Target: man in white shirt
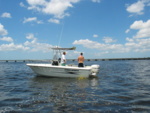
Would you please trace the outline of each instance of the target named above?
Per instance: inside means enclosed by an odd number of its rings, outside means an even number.
[[[66,52],[63,52],[61,59],[61,65],[64,66],[66,65],[66,57],[65,59]]]

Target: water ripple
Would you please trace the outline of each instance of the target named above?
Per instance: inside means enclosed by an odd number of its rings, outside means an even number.
[[[25,112],[33,113],[37,112],[52,113],[70,112],[74,113],[78,112],[85,113],[108,113],[112,112],[117,113],[142,113],[140,112],[148,113],[150,110],[149,104],[150,102],[150,60],[140,60],[134,61],[102,61],[84,62],[88,65],[100,63],[101,67],[100,73],[97,78],[78,79],[64,78],[51,78],[39,77],[34,74],[30,68],[25,65],[25,63],[0,63],[0,113],[11,112],[15,112],[20,113]]]

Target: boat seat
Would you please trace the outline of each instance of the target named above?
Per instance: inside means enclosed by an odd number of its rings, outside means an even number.
[[[59,62],[57,61],[52,61],[52,65],[58,66],[59,64]]]

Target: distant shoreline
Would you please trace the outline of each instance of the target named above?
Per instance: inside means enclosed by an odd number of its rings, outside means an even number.
[[[103,59],[105,58],[98,59],[100,58],[90,59],[85,59],[85,61],[108,61],[121,60],[150,60],[150,57],[146,57],[144,58],[107,58]],[[47,60],[49,59],[38,60],[40,59],[34,60],[36,59],[27,59],[25,60],[0,60],[0,62],[51,62],[51,59]],[[66,59],[69,61],[77,61],[77,59]]]

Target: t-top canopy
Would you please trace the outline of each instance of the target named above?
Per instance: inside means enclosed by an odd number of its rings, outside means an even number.
[[[62,48],[56,47],[51,49],[56,50],[75,50],[76,48],[77,47],[67,48]]]

